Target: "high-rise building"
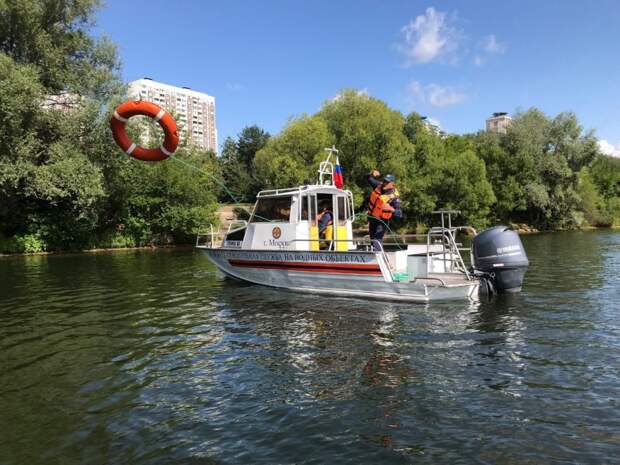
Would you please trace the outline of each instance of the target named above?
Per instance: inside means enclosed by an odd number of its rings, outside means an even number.
[[[128,83],[130,97],[145,100],[155,103],[168,111],[174,112],[179,130],[179,135],[189,143],[200,147],[206,150],[212,150],[217,152],[217,135],[215,111],[215,98],[205,93],[195,91],[187,87],[179,87],[155,81],[149,78],[143,78]]]
[[[506,134],[508,127],[513,119],[505,112],[495,112],[491,117],[486,120],[486,130],[488,131],[501,133]]]

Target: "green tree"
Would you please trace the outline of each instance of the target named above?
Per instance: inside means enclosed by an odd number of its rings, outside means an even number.
[[[107,39],[93,37],[90,33],[98,0],[0,0],[0,234],[19,249],[32,251],[38,247],[59,248],[84,248],[107,243],[124,244],[183,241],[204,222],[212,221],[215,204],[213,182],[172,159],[155,165],[129,159],[112,141],[109,124],[112,109],[124,98],[124,89],[118,76],[119,67],[114,46]],[[208,168],[210,173],[217,170],[216,156],[187,147],[178,151],[178,160]],[[132,124],[129,129],[135,141],[144,125]]]
[[[312,183],[316,178],[316,172],[319,163],[325,156],[324,148],[333,144],[333,139],[324,121],[318,117],[303,116],[290,122],[278,136],[271,137],[264,148],[258,152],[254,161],[256,168],[258,182],[265,188],[279,188],[290,187],[306,183]]]
[[[229,136],[224,142],[222,152],[219,159],[220,171],[229,191],[234,195],[236,200],[244,202],[252,202],[261,186],[256,176],[254,162],[256,155],[268,142],[270,134],[254,125],[243,128],[236,140]],[[230,196],[226,191],[222,190],[220,196],[222,201],[231,201]]]
[[[620,159],[602,155],[598,155],[591,165],[590,169],[591,178],[602,200],[599,206],[602,215],[606,223],[610,223],[616,225],[620,225]]]
[[[581,220],[579,196],[577,192],[577,172],[594,158],[597,152],[596,141],[591,132],[585,133],[573,113],[562,113],[552,119],[533,107],[516,115],[506,135],[481,133],[476,136],[476,152],[485,162],[489,177],[497,199],[495,214],[502,220],[524,221],[541,228],[569,227],[578,225]]]
[[[46,90],[39,81],[35,66],[17,64],[10,57],[0,54],[0,85],[2,96],[0,107],[0,121],[7,124],[0,129],[0,205],[0,223],[5,235],[24,234],[37,232],[43,234],[48,242],[63,246],[75,242],[83,242],[98,222],[98,208],[105,195],[102,176],[99,169],[90,157],[105,147],[91,145],[93,121],[101,120],[100,104],[86,99],[70,111],[59,111],[45,107]]]
[[[606,211],[605,201],[598,191],[588,167],[584,167],[578,174],[578,181],[577,192],[581,201],[581,210],[587,223],[594,226],[610,226],[613,222],[613,218]]]
[[[100,4],[100,0],[1,0],[0,5],[0,52],[10,57],[16,64],[28,64],[36,66],[39,82],[49,95],[66,92],[105,101],[120,88],[117,76],[120,67],[116,52],[116,47],[105,37],[95,38],[88,33],[93,23],[96,10]]]
[[[186,243],[191,241],[196,232],[207,224],[215,222],[215,213],[216,193],[211,179],[201,172],[188,170],[187,166],[171,160],[159,163],[144,163],[131,160],[127,160],[130,165],[123,172],[127,188],[124,207],[124,213],[119,219],[118,228],[128,234],[137,245],[145,245],[153,243]],[[204,161],[205,153],[194,149],[187,150],[183,149],[174,156],[194,166],[199,166]],[[215,165],[215,159],[208,164]]]
[[[401,190],[407,190],[412,176],[416,168],[413,162],[413,147],[403,132],[404,118],[400,112],[391,109],[382,101],[357,91],[349,89],[343,91],[334,99],[326,101],[316,116],[325,122],[336,146],[340,151],[340,161],[344,168],[347,185],[354,192],[357,202],[361,203],[363,197],[362,192],[367,189],[365,177],[373,169],[379,169],[384,173],[391,173],[395,175]]]

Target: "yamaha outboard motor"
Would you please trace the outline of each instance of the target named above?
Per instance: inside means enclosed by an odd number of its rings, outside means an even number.
[[[497,226],[477,234],[473,239],[472,250],[473,266],[478,275],[488,280],[499,293],[512,293],[521,291],[522,284],[529,262],[518,234],[505,226]]]

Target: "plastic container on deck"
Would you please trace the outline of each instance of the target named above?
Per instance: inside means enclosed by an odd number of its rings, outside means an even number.
[[[409,274],[406,272],[394,272],[393,275],[393,280],[397,282],[408,282],[409,280]]]

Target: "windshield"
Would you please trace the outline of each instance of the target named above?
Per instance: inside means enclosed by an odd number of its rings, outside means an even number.
[[[291,207],[291,196],[280,196],[282,197],[259,198],[253,215],[251,221],[252,223],[263,222],[289,222]]]

